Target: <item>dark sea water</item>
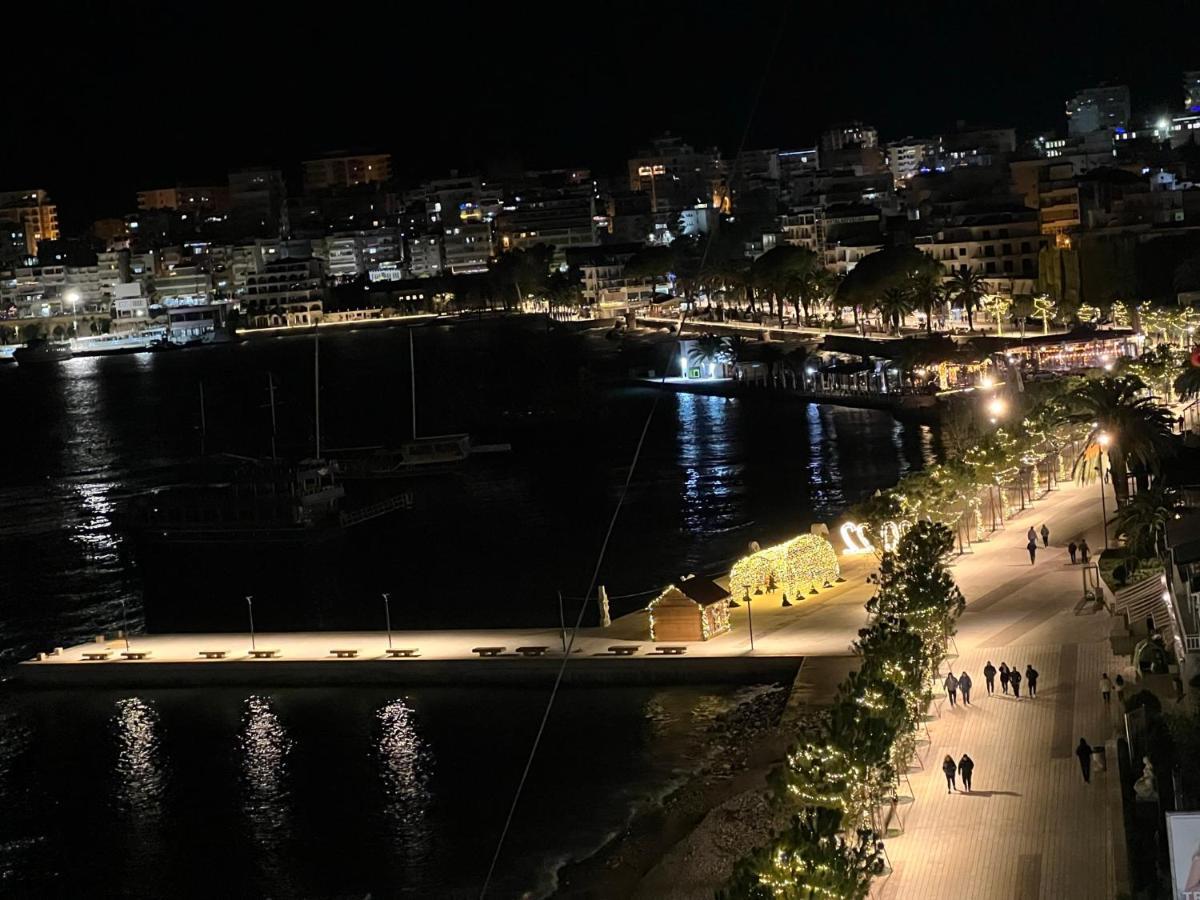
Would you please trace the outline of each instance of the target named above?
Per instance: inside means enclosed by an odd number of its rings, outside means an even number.
[[[348,502],[362,503],[401,488],[413,492],[414,508],[362,526],[326,553],[311,555],[305,577],[317,601],[305,624],[381,627],[378,592],[390,591],[395,627],[517,626],[557,622],[559,590],[570,599],[583,594],[645,417],[654,408],[646,443],[601,574],[619,615],[683,572],[717,572],[751,541],[782,540],[935,458],[935,434],[877,412],[718,399],[615,386],[611,377],[647,360],[603,340],[495,327],[416,331],[418,426],[422,434],[470,431],[477,442],[510,442],[512,453],[471,460],[455,472],[396,485],[350,485]],[[473,896],[478,889],[545,699],[541,690],[419,689],[200,690],[20,694],[0,688],[0,896],[55,896],[82,879],[103,896]],[[0,662],[120,627],[123,599],[134,631],[144,625],[143,609],[236,621],[247,585],[260,575],[253,553],[179,559],[178,586],[149,578],[126,512],[133,499],[175,477],[175,465],[200,451],[200,385],[205,386],[205,450],[263,456],[271,445],[266,373],[276,377],[280,449],[291,455],[311,453],[313,434],[313,342],[306,338],[257,338],[242,344],[157,355],[81,359],[39,370],[0,366]],[[555,863],[593,849],[626,820],[634,806],[664,792],[695,765],[714,721],[748,696],[744,690],[698,687],[566,691],[560,697],[498,871],[495,897],[547,891]],[[395,445],[411,433],[408,341],[403,328],[321,337],[321,429],[324,446]]]

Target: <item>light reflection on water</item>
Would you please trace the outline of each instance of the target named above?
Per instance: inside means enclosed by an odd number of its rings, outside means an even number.
[[[678,428],[677,433],[678,463],[684,473],[681,491],[683,521],[686,532],[723,531],[737,524],[741,506],[743,464],[732,461],[738,446],[730,433],[736,418],[735,405],[725,398],[680,393],[677,405]]]
[[[809,428],[809,457],[808,468],[813,511],[820,515],[832,508],[841,508],[845,502],[843,491],[836,422],[829,407],[811,403],[806,406],[806,417]]]
[[[116,710],[111,720],[117,746],[113,777],[114,803],[121,825],[121,836],[128,849],[129,862],[145,876],[153,877],[164,845],[161,836],[167,824],[166,809],[166,796],[169,784],[169,772],[162,748],[160,718],[155,707],[141,698],[133,697],[117,701]]]
[[[285,849],[292,833],[291,792],[288,777],[288,757],[294,744],[273,708],[270,698],[254,695],[245,700],[239,742],[242,782],[242,810],[250,836],[256,850],[255,863],[263,883],[279,886],[287,879],[288,863]]]
[[[431,831],[428,821],[429,806],[433,799],[431,793],[432,757],[426,744],[417,732],[413,708],[404,699],[395,699],[379,709],[376,714],[379,733],[375,749],[384,795],[383,811],[398,854],[409,868],[427,861],[431,847]]]

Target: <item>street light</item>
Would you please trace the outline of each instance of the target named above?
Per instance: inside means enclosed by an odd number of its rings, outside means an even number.
[[[382,593],[382,597],[384,601],[385,611],[385,618],[388,642],[388,648],[392,649],[392,634],[390,620],[390,595],[387,593]]]
[[[1006,410],[1006,404],[1003,398],[995,397],[988,403],[987,408],[990,418],[991,423],[995,424],[998,418],[1002,416]]]
[[[80,297],[79,291],[72,290],[65,293],[65,300],[71,305],[73,320],[73,336],[77,336],[78,327],[77,324],[77,310]]]
[[[248,611],[250,633],[252,650],[256,650],[256,642],[252,604],[252,595],[247,595],[245,598],[247,603]]]
[[[1105,550],[1109,549],[1107,526],[1106,503],[1104,484],[1104,455],[1111,441],[1111,437],[1105,432],[1101,432],[1097,437],[1097,442],[1100,448],[1099,455],[1099,476],[1102,511],[1102,523],[1104,538],[1104,546]]]

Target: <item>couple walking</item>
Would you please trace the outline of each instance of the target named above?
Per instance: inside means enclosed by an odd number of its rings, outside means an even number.
[[[957,764],[949,754],[945,756],[942,766],[947,782],[947,794],[956,789],[955,779],[956,773],[960,775],[966,793],[971,791],[974,762],[965,752]]]
[[[1038,533],[1031,525],[1027,533],[1028,542],[1026,548],[1030,557],[1031,565],[1035,563],[1038,546]],[[1044,522],[1041,527],[1040,532],[1043,548],[1048,547],[1048,542],[1050,533],[1047,525]]]
[[[1077,554],[1081,556],[1083,565],[1088,565],[1090,554],[1090,548],[1085,538],[1081,538],[1080,542],[1077,544],[1073,541],[1068,544],[1068,551],[1070,556],[1071,564],[1077,563]]]
[[[951,669],[943,683],[949,699],[951,707],[957,706],[957,692],[961,690],[964,704],[970,706],[970,694],[973,684],[969,674],[965,671],[957,678]]]

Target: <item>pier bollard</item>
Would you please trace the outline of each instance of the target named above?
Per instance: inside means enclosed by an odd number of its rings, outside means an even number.
[[[60,646],[61,647],[55,647],[52,652],[52,655],[56,656],[60,656],[64,653],[64,648]]]
[[[36,658],[39,661],[43,661],[47,658],[47,654],[43,652],[38,652]]]

